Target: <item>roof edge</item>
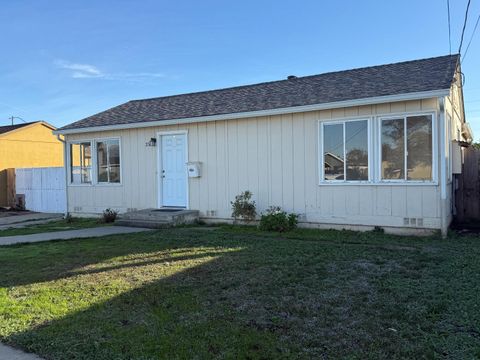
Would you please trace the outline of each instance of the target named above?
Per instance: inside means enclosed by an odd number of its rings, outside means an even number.
[[[64,135],[102,131],[117,130],[163,126],[177,124],[184,124],[200,122],[218,121],[263,116],[270,116],[290,113],[294,113],[332,109],[346,107],[368,105],[392,102],[415,100],[437,97],[441,97],[449,95],[451,89],[430,90],[430,91],[407,93],[341,101],[317,104],[255,111],[204,116],[166,120],[136,122],[123,124],[79,128],[65,129],[60,129],[53,131],[53,134],[60,134]]]
[[[0,134],[0,136],[5,136],[15,132],[23,131],[24,130],[34,126],[38,124],[42,125],[48,128],[53,131],[55,131],[57,128],[54,126],[45,121],[41,120],[37,120],[39,121],[33,121],[26,124],[25,125]]]

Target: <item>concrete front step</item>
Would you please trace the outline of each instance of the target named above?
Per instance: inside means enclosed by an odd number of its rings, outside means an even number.
[[[156,229],[169,228],[173,226],[173,224],[169,222],[163,222],[148,220],[134,220],[120,219],[115,221],[114,226],[118,226],[137,227],[142,228]]]
[[[121,214],[115,222],[116,225],[140,227],[161,228],[194,223],[199,220],[199,211],[195,210],[175,209],[164,208],[162,209],[147,209]]]

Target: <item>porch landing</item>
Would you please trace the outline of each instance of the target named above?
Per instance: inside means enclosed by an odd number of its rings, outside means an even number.
[[[165,208],[155,209],[151,208],[120,214],[115,222],[115,225],[148,228],[154,228],[156,229],[188,224],[193,224],[199,220],[199,210],[189,210],[178,208]]]

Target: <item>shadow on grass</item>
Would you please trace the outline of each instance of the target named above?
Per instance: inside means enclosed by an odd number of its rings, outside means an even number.
[[[244,358],[275,358],[280,354],[275,345],[276,336],[270,332],[250,326],[245,322],[235,320],[232,298],[225,294],[241,286],[242,277],[228,270],[245,249],[216,246],[199,247],[199,242],[182,241],[180,245],[169,241],[161,244],[157,239],[154,248],[150,246],[147,235],[140,244],[121,243],[122,251],[115,247],[110,254],[104,253],[99,256],[88,256],[83,260],[66,267],[63,261],[52,266],[59,270],[57,275],[50,271],[41,276],[21,278],[9,282],[10,286],[57,280],[63,281],[75,276],[79,283],[86,277],[113,274],[137,277],[138,287],[104,301],[91,304],[87,309],[71,313],[64,317],[43,323],[26,331],[16,333],[6,338],[6,341],[50,359],[126,359],[239,357]],[[41,270],[46,263],[38,259],[27,264],[31,269],[34,264],[36,271]],[[111,266],[104,260],[117,258],[127,255],[125,259],[118,259],[120,264]],[[167,268],[167,274],[154,274]],[[87,267],[96,266],[103,261],[102,266],[91,269]],[[56,243],[56,249],[67,244]],[[168,268],[174,268],[172,274],[168,274]],[[161,259],[153,259],[156,255]],[[151,260],[143,261],[144,257]]]
[[[74,240],[59,240],[37,243],[18,244],[0,247],[0,287],[19,286],[57,280],[74,276],[79,274],[75,270],[107,261],[111,259],[123,257],[131,257],[137,255],[144,259],[150,257],[158,257],[158,252],[165,251],[173,251],[179,247],[175,242],[175,235],[168,241],[159,242],[157,234],[149,232],[140,234],[130,240],[128,236],[121,236],[115,235],[98,238],[84,239],[80,241]],[[91,269],[84,271],[93,273],[100,270]]]

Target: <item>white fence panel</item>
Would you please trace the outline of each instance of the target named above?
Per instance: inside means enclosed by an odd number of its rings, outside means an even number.
[[[50,213],[64,213],[66,210],[65,171],[63,167],[52,167],[48,168],[22,168],[16,169],[16,194],[25,194],[25,205],[27,210]]]

